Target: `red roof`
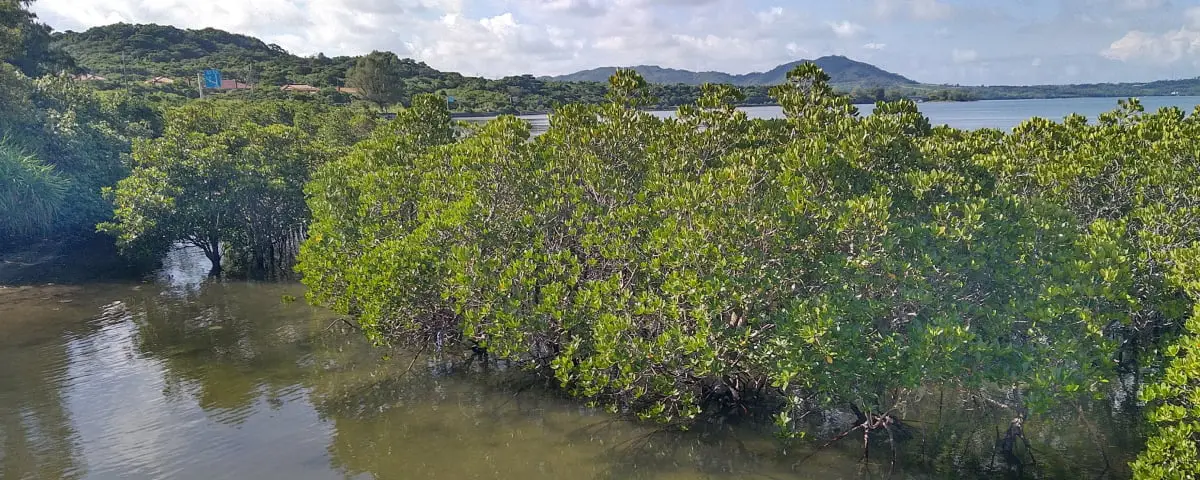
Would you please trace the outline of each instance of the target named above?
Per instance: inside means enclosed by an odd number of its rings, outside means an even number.
[[[226,90],[249,89],[253,87],[246,83],[241,82],[237,80],[222,80],[220,88],[222,90]]]

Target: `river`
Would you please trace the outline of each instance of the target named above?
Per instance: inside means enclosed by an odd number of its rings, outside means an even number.
[[[661,432],[652,425],[631,422],[560,397],[501,365],[457,369],[447,358],[410,356],[372,347],[324,311],[281,299],[304,294],[301,285],[213,280],[206,277],[206,260],[195,250],[172,253],[162,271],[145,280],[74,285],[25,285],[0,288],[0,479],[112,479],[123,478],[222,479],[311,479],[344,478],[411,479],[713,478],[751,474],[793,477],[794,455],[784,455],[769,436],[750,430],[733,430],[721,434]],[[852,450],[826,449],[804,463],[805,473],[822,478],[851,478],[858,467]]]
[[[372,346],[325,311],[283,299],[304,294],[301,285],[208,279],[203,254],[187,250],[170,254],[162,270],[142,280],[23,285],[0,287],[0,479],[330,479],[544,479],[859,478],[872,472],[877,477],[892,470],[886,447],[875,447],[871,462],[864,467],[860,440],[851,439],[819,450],[817,440],[785,443],[773,437],[771,427],[732,424],[703,426],[688,432],[668,431],[583,406],[502,365],[465,367],[439,355],[417,357]],[[1072,408],[1027,427],[1038,458],[1037,476],[1049,478],[1128,476],[1124,463],[1137,453],[1136,419],[1113,405],[1089,405],[1086,424]],[[1004,415],[970,413],[974,407],[939,394],[911,407],[906,416],[922,434],[903,445],[897,473],[906,478],[943,478],[962,471],[1007,471],[985,465],[997,431],[1008,423]],[[812,424],[817,438],[831,438],[844,428],[845,418],[830,414]]]
[[[994,128],[1008,130],[1033,116],[1055,120],[1059,120],[1072,113],[1078,113],[1094,120],[1102,113],[1116,108],[1119,98],[1071,98],[1063,99],[994,100],[966,102],[929,102],[920,104],[919,109],[936,125],[943,125],[964,129]],[[1189,114],[1200,102],[1200,96],[1161,96],[1157,97],[1145,97],[1140,99],[1147,112],[1151,112],[1163,107],[1179,107]],[[774,106],[742,107],[750,118],[779,118],[783,116],[782,107]],[[531,123],[534,135],[545,132],[549,126],[548,117],[544,115],[527,115],[519,117]],[[863,115],[869,114],[874,108],[874,104],[857,105]],[[655,116],[668,117],[673,115],[674,111],[654,111]],[[468,122],[485,121],[491,117],[460,118]]]

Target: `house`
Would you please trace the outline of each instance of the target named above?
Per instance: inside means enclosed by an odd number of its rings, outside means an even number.
[[[351,95],[361,95],[362,92],[361,89],[353,87],[338,87],[337,90],[338,92]]]
[[[250,89],[253,87],[246,83],[236,80],[226,80],[222,79],[219,90],[235,90]]]
[[[316,93],[320,91],[319,88],[314,86],[301,84],[289,84],[281,87],[281,90],[286,92],[305,93]]]
[[[72,78],[78,81],[104,81],[107,79],[104,77],[92,74],[83,74],[81,75],[77,75]]]
[[[148,79],[146,83],[152,85],[169,85],[175,83],[175,80],[171,78],[163,76],[158,76]]]

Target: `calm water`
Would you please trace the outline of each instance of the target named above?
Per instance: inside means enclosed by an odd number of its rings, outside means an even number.
[[[272,479],[508,479],[860,478],[889,472],[887,449],[877,446],[870,465],[861,464],[861,443],[852,439],[814,453],[815,442],[784,445],[768,432],[749,427],[708,427],[685,433],[659,431],[652,425],[626,421],[560,397],[501,365],[456,369],[447,358],[411,356],[367,346],[356,333],[345,331],[324,311],[281,300],[284,295],[302,296],[299,285],[206,280],[205,261],[197,252],[174,253],[156,277],[142,282],[0,287],[0,478],[6,479]],[[1003,415],[970,413],[976,406],[932,393],[905,412],[921,433],[903,446],[899,478],[944,478],[979,468],[1007,420]],[[1028,428],[1038,456],[1037,476],[1052,478],[1128,476],[1123,466],[1138,447],[1129,434],[1137,420],[1102,405],[1089,407],[1087,429],[1075,409],[1047,417]],[[827,439],[843,429],[844,418],[830,415],[813,423],[815,434]]]
[[[1119,98],[1075,98],[1071,99],[1002,100],[967,102],[935,102],[919,104],[919,109],[936,125],[946,125],[963,129],[995,128],[1008,130],[1033,116],[1059,120],[1072,113],[1084,115],[1095,121],[1101,113],[1115,109]],[[1170,96],[1166,97],[1145,97],[1140,99],[1147,112],[1151,112],[1162,107],[1178,107],[1189,113],[1200,103],[1200,96]],[[742,108],[752,118],[779,118],[783,116],[782,108],[775,106]],[[521,117],[532,123],[534,134],[543,133],[549,126],[546,115],[530,115]],[[857,105],[864,116],[874,110],[874,105]],[[672,111],[651,112],[664,118],[673,115]],[[465,121],[481,121],[485,118],[464,118]]]
[[[454,369],[445,358],[426,357],[419,359],[367,346],[356,333],[343,331],[326,312],[281,300],[284,295],[302,296],[301,285],[207,281],[203,261],[195,254],[176,254],[153,280],[135,283],[7,287],[0,290],[0,479],[78,478],[263,479],[377,478],[382,479],[744,478],[796,478],[794,452],[786,455],[768,435],[730,430],[721,435],[666,433],[564,400],[500,366]],[[826,449],[803,464],[803,478],[852,478],[859,469],[853,450]]]

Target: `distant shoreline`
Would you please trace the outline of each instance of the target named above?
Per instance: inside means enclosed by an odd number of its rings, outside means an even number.
[[[1018,98],[990,98],[966,100],[925,100],[916,103],[921,104],[974,103],[988,101],[1006,101],[1051,100],[1094,99],[1158,98],[1176,98],[1199,97],[1195,95],[1132,95],[1128,96],[1114,95],[1112,96],[1061,96]],[[527,116],[544,116],[554,113],[550,110],[534,111],[515,113],[495,112],[451,112],[451,118],[461,120],[475,120],[490,119],[506,115],[512,115],[520,117]],[[648,112],[667,112],[674,111],[678,106],[643,109]],[[778,104],[747,104],[736,106],[739,108],[762,107],[778,107]],[[858,106],[874,105],[872,103],[854,103]],[[395,114],[388,113],[389,117]]]

